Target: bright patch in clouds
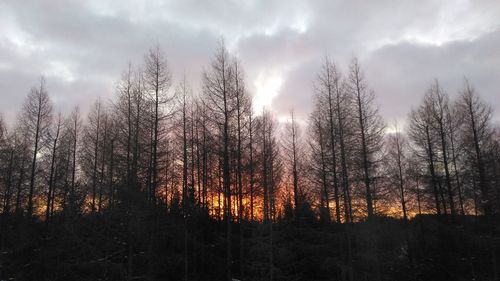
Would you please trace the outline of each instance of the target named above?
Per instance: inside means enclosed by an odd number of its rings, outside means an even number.
[[[256,94],[253,99],[254,110],[254,114],[260,114],[264,108],[270,109],[272,104],[272,100],[279,94],[279,91],[283,83],[283,79],[282,74],[278,71],[264,71],[259,74],[254,82],[254,85],[256,90]]]
[[[388,134],[392,134],[401,133],[404,131],[405,131],[406,124],[405,120],[394,120],[396,121],[392,122],[385,127],[385,133]]]
[[[385,132],[387,134],[394,134],[399,132],[397,128],[393,127],[386,127]]]
[[[308,19],[306,15],[301,15],[297,17],[296,17],[295,21],[292,23],[291,28],[301,34],[306,32],[308,29]]]
[[[52,76],[60,78],[65,81],[70,82],[74,81],[75,79],[75,75],[74,77],[73,72],[70,67],[69,63],[57,61],[50,61],[48,65],[48,69],[46,73],[45,74],[49,76]]]

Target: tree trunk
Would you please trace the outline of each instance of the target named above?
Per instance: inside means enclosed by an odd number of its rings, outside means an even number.
[[[27,213],[28,217],[31,217],[33,212],[33,203],[34,189],[35,179],[36,167],[37,157],[39,142],[41,112],[42,108],[41,103],[41,99],[39,99],[38,104],[37,118],[35,130],[35,134],[33,154],[31,168],[30,180],[28,200],[28,208]]]
[[[100,103],[98,104],[97,113],[96,136],[94,151],[93,175],[92,178],[93,178],[92,189],[92,204],[91,209],[92,213],[95,213],[96,209],[96,198],[97,178],[97,174],[98,152],[99,143],[100,123]],[[73,165],[72,178],[72,189],[71,194],[73,194],[74,184],[75,165]],[[75,158],[76,150],[74,150],[73,159],[73,163],[75,163]],[[76,144],[76,138],[75,136],[74,140]],[[76,126],[75,129],[76,131]]]
[[[56,134],[53,141],[52,153],[49,179],[49,183],[47,197],[46,213],[46,217],[45,220],[47,224],[49,223],[51,206],[51,201],[53,200],[52,196],[53,190],[53,184],[55,165],[56,154],[57,144],[59,136],[61,121],[59,118],[56,130]]]
[[[429,169],[431,176],[431,182],[433,189],[435,199],[436,211],[439,216],[441,213],[438,191],[437,186],[435,170],[434,163],[434,158],[431,140],[430,138],[430,134],[428,125],[426,125],[425,128],[426,134],[427,148],[429,164]]]
[[[337,223],[341,223],[340,216],[340,204],[338,187],[337,168],[336,144],[334,113],[333,103],[332,96],[333,95],[330,83],[328,83],[328,111],[329,115],[330,135],[330,141],[332,157],[332,164],[331,162],[332,168],[333,177],[334,197],[335,203],[336,219]],[[327,71],[327,79],[330,80],[330,71]]]

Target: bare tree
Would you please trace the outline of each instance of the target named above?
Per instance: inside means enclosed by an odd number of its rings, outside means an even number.
[[[250,196],[250,221],[254,221],[254,206],[255,192],[254,188],[255,186],[254,177],[255,173],[254,164],[255,166],[254,159],[254,133],[255,131],[254,126],[253,109],[251,106],[249,115],[248,132],[249,141],[248,145],[249,157],[249,182],[250,188],[249,186]]]
[[[0,114],[0,174],[2,177],[0,182],[3,186],[2,195],[2,214],[6,215],[10,213],[13,180],[14,178],[15,152],[15,148],[12,142],[12,136],[8,134],[4,120]]]
[[[377,151],[380,151],[382,140],[382,134],[384,129],[384,125],[377,108],[374,103],[375,96],[374,92],[368,89],[366,83],[365,79],[360,67],[358,60],[354,58],[351,63],[349,77],[348,81],[351,94],[356,106],[356,117],[358,121],[357,128],[359,151],[359,160],[362,171],[362,175],[365,187],[365,197],[366,201],[368,218],[372,217],[374,213],[373,211],[372,192],[371,187],[373,170],[375,167],[376,160],[375,158]]]
[[[396,132],[388,135],[388,156],[390,172],[390,176],[395,179],[395,183],[398,188],[401,207],[403,215],[403,219],[406,221],[408,220],[406,199],[406,171],[408,167],[407,162],[406,151],[406,147],[407,143],[405,138],[398,129],[396,124]]]
[[[45,219],[47,224],[50,218],[52,202],[54,199],[54,181],[57,150],[59,143],[58,143],[63,121],[61,113],[59,113],[57,119],[55,127],[51,133],[52,145],[51,157],[50,166],[49,179],[47,195],[46,215]]]
[[[91,171],[88,172],[91,176],[92,187],[91,192],[91,209],[92,213],[96,212],[96,206],[98,182],[98,176],[99,148],[101,140],[102,123],[103,115],[103,111],[101,101],[98,99],[88,117],[88,123],[85,130],[85,142],[90,144],[84,148],[86,150],[87,147],[93,149],[88,154],[88,164],[91,165]],[[72,181],[72,187],[73,185],[73,179]]]
[[[415,156],[423,159],[427,164],[429,173],[427,178],[430,178],[429,183],[434,197],[436,212],[439,216],[441,213],[441,202],[439,198],[438,183],[435,166],[435,138],[431,133],[430,123],[431,121],[428,111],[429,111],[425,104],[422,104],[419,108],[411,111],[409,118],[409,135],[414,144]]]
[[[243,217],[243,158],[244,124],[246,115],[250,113],[249,100],[245,87],[243,71],[239,63],[236,59],[233,63],[234,73],[234,93],[236,117],[236,142],[237,140],[236,151],[237,165],[236,169],[238,192],[238,219],[241,224]]]
[[[15,151],[15,155],[19,156],[18,157],[15,167],[17,171],[17,178],[15,183],[16,187],[15,203],[15,207],[14,212],[17,214],[22,214],[23,208],[23,199],[25,191],[24,188],[27,180],[26,175],[28,174],[30,155],[29,151],[30,147],[28,136],[26,131],[21,127],[23,127],[22,122],[16,129],[13,133],[13,148]]]
[[[459,202],[460,212],[461,216],[465,214],[463,189],[462,184],[460,170],[458,167],[459,160],[459,151],[460,147],[457,144],[457,139],[459,131],[462,121],[461,114],[457,111],[456,106],[448,109],[446,113],[447,129],[449,133],[449,137],[451,154],[451,160],[452,162]]]
[[[227,249],[226,253],[227,257],[226,264],[227,280],[231,280],[231,266],[232,262],[231,253],[231,223],[232,219],[231,210],[231,191],[230,161],[229,148],[230,144],[229,131],[230,121],[234,114],[234,108],[231,108],[232,90],[234,78],[234,71],[230,61],[229,55],[222,40],[213,59],[209,70],[204,72],[203,80],[204,94],[206,98],[206,105],[213,115],[212,121],[217,123],[217,125],[220,129],[219,135],[221,139],[222,170],[224,197],[225,202],[224,207],[225,219],[227,223]]]
[[[448,96],[440,86],[436,79],[426,94],[424,101],[430,110],[432,120],[431,125],[434,130],[437,134],[440,141],[441,155],[443,163],[449,203],[450,207],[450,211],[453,216],[456,213],[454,203],[453,192],[451,182],[451,177],[449,169],[448,148],[448,133],[446,129],[447,123],[446,116],[447,118],[446,112],[449,110],[448,105]]]
[[[269,238],[268,258],[269,280],[274,280],[274,252],[273,223],[276,217],[276,196],[279,192],[278,188],[280,184],[282,175],[282,169],[279,146],[275,135],[276,133],[276,129],[275,122],[270,112],[264,109],[260,118],[260,126],[259,131],[261,146],[261,184],[263,188],[264,210],[264,222],[267,227]]]
[[[181,100],[181,109],[180,111],[182,115],[182,163],[182,197],[183,213],[187,214],[190,203],[190,194],[188,190],[188,134],[188,115],[188,100],[189,90],[184,76],[184,78],[178,88],[178,96]]]
[[[124,128],[121,133],[125,136],[119,138],[125,142],[123,145],[125,149],[125,161],[127,186],[132,184],[132,153],[134,130],[134,88],[137,87],[134,77],[134,70],[131,63],[129,63],[127,70],[123,73],[120,81],[118,85],[118,93],[117,102],[115,106],[115,110],[119,120],[122,120],[122,124]]]
[[[460,97],[457,103],[457,107],[463,116],[464,120],[462,128],[462,142],[469,157],[472,161],[474,169],[474,176],[477,180],[481,196],[482,207],[485,215],[491,215],[492,211],[492,205],[490,195],[484,158],[484,154],[489,141],[492,135],[491,124],[491,117],[492,111],[491,107],[482,102],[472,86],[466,80]]]
[[[131,171],[131,178],[132,186],[138,187],[139,183],[138,181],[141,157],[141,145],[143,140],[142,137],[145,131],[142,126],[146,117],[146,113],[144,108],[146,104],[144,94],[145,96],[145,86],[143,78],[142,80],[142,75],[139,71],[137,74],[135,87],[133,89],[133,94],[132,98],[134,107],[133,108],[133,128],[134,126],[133,141]]]
[[[312,182],[318,182],[320,203],[320,220],[329,221],[330,216],[328,202],[329,195],[327,173],[326,153],[325,144],[324,131],[325,129],[322,123],[323,118],[319,109],[318,106],[311,116],[310,136],[311,135],[309,142],[311,148],[310,165],[316,173],[312,173]],[[346,207],[346,219],[347,215],[348,210]]]
[[[329,157],[331,160],[329,166],[331,170],[333,182],[335,206],[335,214],[337,223],[341,223],[340,218],[341,214],[340,207],[339,182],[338,175],[338,162],[337,164],[338,157],[337,152],[338,142],[338,138],[337,134],[338,128],[337,118],[335,112],[335,96],[339,94],[340,82],[340,75],[337,71],[335,64],[327,58],[317,79],[318,83],[317,88],[318,93],[321,97],[326,105],[325,111],[327,117],[328,135],[328,141],[330,154]]]
[[[294,202],[294,213],[297,224],[299,223],[300,217],[300,212],[301,204],[300,199],[301,197],[299,185],[299,170],[301,155],[302,147],[299,138],[300,134],[298,126],[295,117],[293,109],[292,108],[290,115],[290,122],[286,124],[284,142],[284,150],[291,168],[290,170],[292,175],[293,198]]]
[[[69,193],[71,205],[75,204],[74,200],[76,195],[75,193],[76,183],[77,159],[79,134],[81,126],[81,122],[80,111],[77,105],[72,112],[69,118],[69,123],[71,138],[71,181]]]
[[[111,121],[108,112],[106,108],[103,108],[101,120],[102,126],[102,134],[101,132],[102,137],[100,143],[97,144],[98,150],[100,150],[100,160],[101,158],[100,164],[98,184],[97,206],[97,213],[101,213],[102,209],[103,196],[105,181],[105,176],[106,172],[105,171],[107,152],[108,146],[109,134],[111,129],[110,125]],[[95,194],[95,187],[93,191],[94,192],[93,197],[93,211],[96,211]]]
[[[21,117],[28,138],[30,139],[32,147],[32,155],[31,168],[29,182],[29,188],[27,214],[30,218],[33,213],[33,201],[35,190],[35,185],[37,169],[37,161],[39,152],[44,146],[47,135],[52,119],[52,105],[45,87],[45,81],[43,77],[41,77],[39,86],[35,88],[32,88],[23,106],[23,111]]]
[[[152,96],[153,110],[152,153],[152,173],[151,188],[149,196],[151,202],[156,203],[156,190],[158,183],[158,173],[159,169],[158,160],[158,147],[162,137],[160,125],[163,119],[165,118],[164,107],[172,101],[173,97],[169,94],[169,90],[171,83],[171,76],[166,59],[158,46],[151,48],[145,57],[145,82]]]

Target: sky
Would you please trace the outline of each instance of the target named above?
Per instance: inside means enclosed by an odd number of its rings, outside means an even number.
[[[293,108],[298,119],[306,121],[313,107],[314,81],[326,56],[332,58],[345,76],[350,61],[355,55],[359,59],[369,87],[376,92],[376,103],[387,123],[403,123],[412,107],[417,107],[430,83],[437,78],[451,97],[456,96],[466,76],[486,102],[495,109],[494,122],[500,123],[500,1],[467,0],[447,1],[387,1],[335,1],[329,0],[307,1],[283,0],[268,1],[220,0],[145,1],[133,0],[118,1],[96,0],[84,1],[40,0],[0,1],[0,114],[12,125],[30,88],[36,85],[41,74],[45,77],[48,90],[57,111],[70,112],[77,103],[84,113],[96,99],[111,100],[116,94],[116,84],[129,63],[140,65],[147,50],[158,43],[167,57],[175,84],[185,75],[194,91],[201,91],[202,70],[208,66],[220,39],[223,38],[230,52],[239,58],[244,68],[247,89],[252,96],[256,107],[268,106],[278,118],[285,118]]]

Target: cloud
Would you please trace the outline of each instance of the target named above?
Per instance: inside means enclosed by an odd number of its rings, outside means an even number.
[[[158,43],[165,50],[174,78],[178,81],[185,73],[195,90],[199,91],[203,67],[208,64],[220,37],[224,37],[230,51],[239,57],[244,66],[248,89],[256,98],[271,104],[277,117],[287,115],[293,107],[298,118],[306,119],[312,107],[313,82],[326,54],[336,61],[345,74],[350,59],[355,55],[360,58],[368,83],[377,92],[377,101],[386,120],[404,119],[412,106],[418,104],[425,90],[433,78],[439,78],[450,94],[454,94],[461,85],[463,77],[467,76],[487,102],[499,110],[500,68],[500,3],[496,1],[404,1],[275,1],[258,0],[254,1],[142,1],[134,0],[120,1],[119,5],[114,1],[72,1],[51,0],[47,1],[0,1],[0,110],[11,123],[28,92],[42,74],[46,76],[50,93],[57,107],[68,113],[75,104],[80,104],[84,113],[98,95],[106,99],[113,97],[116,82],[129,62],[139,64],[148,48]],[[500,114],[496,112],[495,117],[498,121]]]
[[[411,105],[418,105],[433,79],[439,79],[445,90],[453,97],[457,96],[466,78],[471,82],[486,103],[492,105],[498,111],[494,114],[496,121],[500,121],[499,106],[500,89],[498,79],[500,72],[500,30],[485,34],[473,40],[464,40],[449,42],[439,46],[406,42],[386,46],[375,51],[365,62],[367,76],[378,95],[378,100],[382,105],[382,113],[389,119],[404,119]]]

